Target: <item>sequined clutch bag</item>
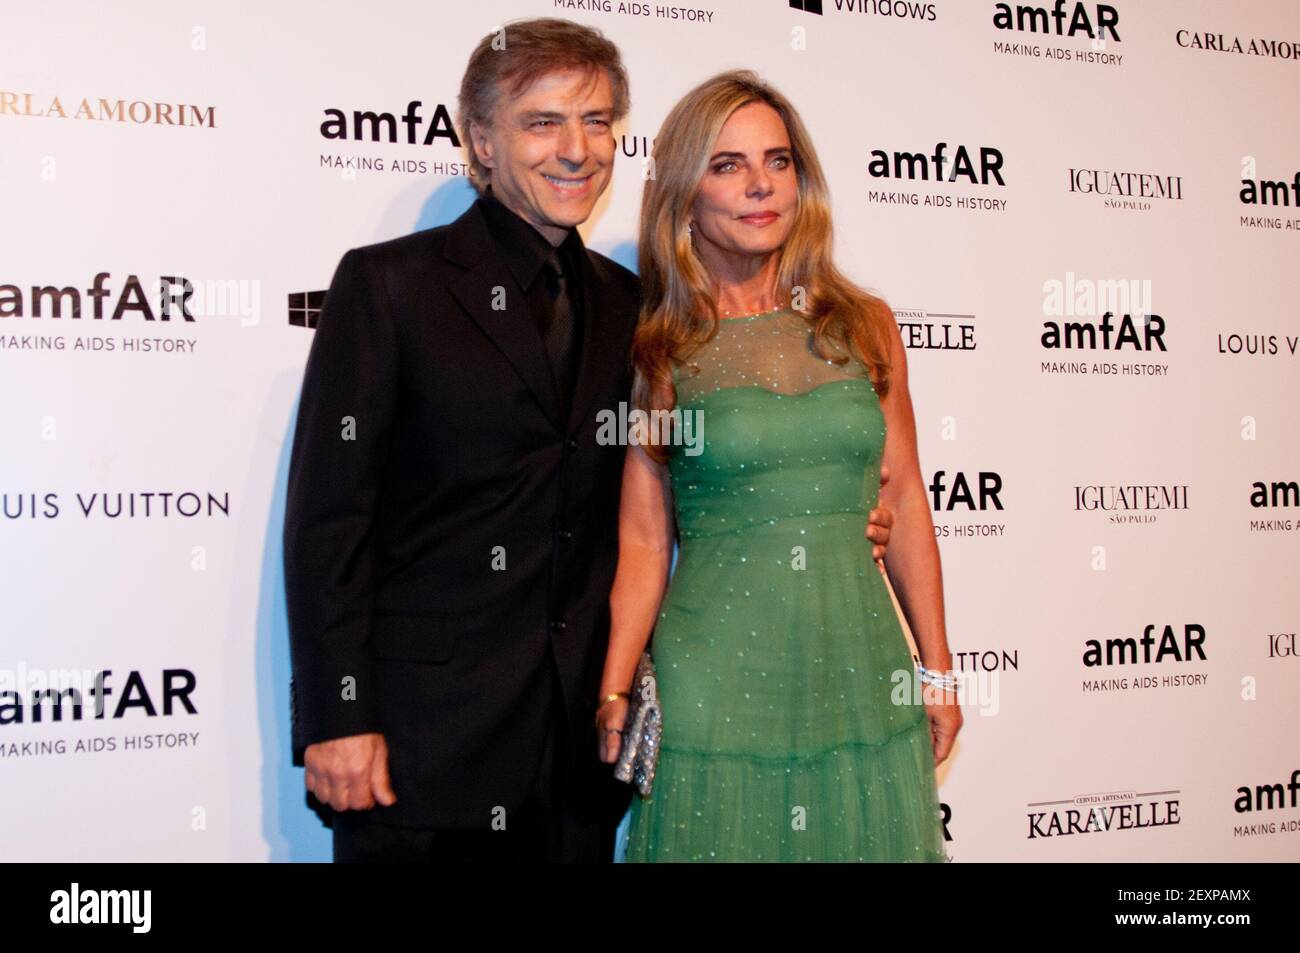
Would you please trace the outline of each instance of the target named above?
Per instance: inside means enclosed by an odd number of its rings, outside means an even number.
[[[657,696],[657,684],[654,665],[650,652],[645,651],[638,662],[629,699],[629,706],[622,736],[622,744],[613,772],[615,778],[626,783],[633,783],[643,797],[649,796],[652,788],[662,732],[662,715]]]

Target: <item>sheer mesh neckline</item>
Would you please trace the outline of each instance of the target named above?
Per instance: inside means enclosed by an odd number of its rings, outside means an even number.
[[[720,390],[757,387],[775,394],[791,396],[808,393],[828,383],[839,381],[862,380],[870,386],[870,379],[861,363],[853,358],[838,364],[820,357],[813,349],[813,333],[803,315],[788,308],[733,318],[720,318],[716,335],[686,357],[682,364],[674,368],[674,380],[678,389],[678,404],[684,405]],[[845,353],[828,344],[831,357]]]
[[[790,313],[794,313],[789,307],[782,308],[750,314],[728,317],[719,316],[719,323],[734,321],[745,321],[767,317],[773,317],[784,314]]]

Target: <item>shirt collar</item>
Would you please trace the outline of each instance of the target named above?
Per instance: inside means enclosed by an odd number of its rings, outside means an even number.
[[[528,289],[539,274],[554,247],[558,249],[569,268],[580,265],[582,252],[584,247],[577,227],[570,228],[563,242],[558,246],[553,246],[539,230],[499,200],[488,185],[478,199],[493,237],[510,269],[522,288]]]

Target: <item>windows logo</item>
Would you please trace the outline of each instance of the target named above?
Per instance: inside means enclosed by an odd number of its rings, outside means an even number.
[[[288,313],[290,325],[313,329],[317,326],[318,317],[327,291],[319,290],[306,292],[292,293],[288,294]]]

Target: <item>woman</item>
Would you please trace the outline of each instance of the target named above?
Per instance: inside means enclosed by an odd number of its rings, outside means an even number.
[[[627,860],[944,860],[934,767],[947,757],[963,720],[950,681],[919,704],[912,692],[914,667],[886,587],[861,537],[865,517],[879,500],[896,514],[886,562],[929,678],[950,671],[937,544],[919,468],[902,341],[888,306],[842,277],[833,264],[827,187],[808,135],[790,103],[748,70],[717,75],[688,94],[671,112],[655,140],[654,172],[642,199],[639,252],[644,303],[634,347],[637,407],[646,411],[676,409],[703,422],[703,453],[674,452],[674,438],[629,448],[622,488],[619,562],[611,600],[612,628],[597,719],[605,762],[616,759],[634,667],[653,630],[663,733],[654,792],[633,802]],[[678,565],[665,595],[675,518],[681,535]],[[887,491],[879,486],[882,465],[893,474]]]

